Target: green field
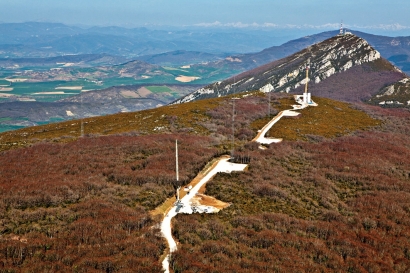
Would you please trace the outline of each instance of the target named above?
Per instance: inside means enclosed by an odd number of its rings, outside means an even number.
[[[169,87],[165,86],[147,86],[146,88],[152,92],[155,93],[167,93],[165,92],[171,93],[173,92]]]
[[[11,84],[7,81],[3,79],[0,79],[0,86],[5,85],[9,86],[7,85]]]
[[[25,126],[21,126],[9,125],[4,125],[0,124],[0,133],[8,131],[15,130],[23,128],[25,128]]]
[[[51,123],[60,122],[65,120],[66,119],[56,117],[52,117],[48,120],[50,121],[38,122],[36,123],[39,125],[43,125]]]
[[[13,125],[3,124],[1,123],[6,122],[12,120],[11,118],[0,118],[0,133],[8,131],[15,130],[23,128],[25,128],[28,126],[18,125]],[[37,125],[45,125],[51,123],[60,122],[65,120],[62,118],[57,117],[53,117],[48,120],[49,121],[40,122],[36,122]],[[19,122],[28,121],[28,118],[18,118],[13,122],[21,121]]]
[[[102,84],[98,84],[85,80],[80,80],[68,82],[64,81],[38,82],[21,82],[13,83],[12,86],[13,90],[8,92],[1,92],[3,93],[26,97],[32,97],[38,101],[47,102],[55,101],[79,94],[81,90],[55,89],[59,87],[82,86],[82,90],[97,90],[108,88],[114,86],[134,85],[139,84],[143,85],[148,84],[182,84],[169,76],[159,76],[159,77],[137,80],[133,78],[113,78],[104,80]],[[167,87],[161,86],[149,86],[149,90],[154,93],[172,92],[172,90]],[[52,94],[54,93],[47,94],[47,92],[64,92],[64,94]],[[8,85],[7,81],[0,81],[0,85]],[[8,100],[4,98],[3,100]],[[42,94],[35,94],[40,93]]]

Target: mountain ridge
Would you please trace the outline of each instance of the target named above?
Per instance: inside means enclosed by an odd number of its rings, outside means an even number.
[[[221,68],[226,67],[242,71],[250,70],[257,67],[291,55],[307,47],[325,40],[339,34],[339,31],[327,31],[291,40],[280,45],[266,48],[259,52],[231,55],[227,59],[219,61],[211,62],[205,65],[201,64],[196,66],[213,67]],[[393,37],[370,34],[358,31],[351,30],[355,35],[365,39],[368,43],[379,51],[381,55],[399,67],[406,72],[410,74],[410,37]]]
[[[306,67],[309,66],[309,80],[313,86],[338,73],[346,71],[353,67],[374,62],[382,58],[379,52],[372,47],[363,39],[352,34],[338,35],[316,44],[312,45],[305,49],[287,57],[261,66],[252,70],[239,74],[224,81],[211,84],[200,89],[195,92],[175,101],[176,104],[203,98],[216,97],[249,90],[259,90],[263,92],[289,92],[296,89],[300,86],[306,84],[305,71]],[[387,62],[383,60],[383,65],[379,65],[380,69],[390,71],[398,76],[394,80],[400,80],[406,77],[400,70]],[[393,82],[385,82],[380,87],[384,86]]]

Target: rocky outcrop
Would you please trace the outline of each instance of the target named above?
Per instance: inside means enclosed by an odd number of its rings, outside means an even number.
[[[388,86],[382,89],[378,95],[372,97],[370,100],[371,103],[380,105],[384,106],[405,107],[410,107],[410,78],[405,78],[393,84]]]

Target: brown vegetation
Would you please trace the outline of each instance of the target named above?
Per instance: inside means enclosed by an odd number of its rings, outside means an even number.
[[[301,117],[285,120],[273,128],[300,126],[284,133],[285,141],[261,152],[256,143],[248,143],[257,130],[256,121],[269,120],[266,95],[255,93],[235,101],[235,156],[251,159],[248,171],[243,173],[219,174],[207,187],[206,193],[232,205],[215,215],[179,215],[173,230],[182,247],[171,258],[171,267],[177,272],[218,272],[333,271],[404,271],[409,267],[408,182],[410,172],[409,151],[410,112],[360,105],[354,106],[370,113],[371,118],[343,103],[316,98],[323,106],[303,110]],[[166,244],[155,227],[159,219],[148,212],[174,194],[175,179],[174,144],[178,137],[181,184],[188,184],[211,159],[231,150],[232,131],[232,99],[220,98],[138,112],[86,119],[86,137],[78,138],[79,122],[59,123],[1,134],[3,147],[32,146],[0,152],[0,272],[161,272],[160,259]],[[271,115],[288,108],[293,101],[285,95],[272,95]],[[70,133],[71,125],[78,130]],[[299,141],[290,141],[292,135]],[[302,126],[314,122],[314,126]],[[340,124],[336,128],[328,124]],[[332,115],[323,115],[331,110]]]
[[[174,193],[175,172],[174,143],[177,137],[180,143],[179,157],[181,182],[190,180],[218,151],[210,147],[213,141],[206,137],[168,134],[170,135],[86,137],[67,144],[40,143],[28,148],[2,152],[0,159],[0,222],[0,272],[32,271],[37,272],[160,272],[161,268],[159,261],[165,246],[158,229],[152,228],[159,219],[152,218],[148,212]]]
[[[207,110],[217,107],[224,99],[214,99],[195,102],[187,104],[172,106],[166,106],[153,109],[136,112],[124,113],[83,119],[84,133],[89,136],[109,135],[120,134],[142,135],[164,133],[172,132],[189,133],[200,135],[206,135],[207,131],[200,123],[210,119],[206,114]],[[0,151],[21,147],[29,146],[40,141],[53,142],[62,142],[66,143],[78,139],[81,135],[81,120],[69,121],[30,127],[18,130],[1,133],[0,138],[1,144]]]
[[[272,145],[267,150],[261,151],[250,145],[243,152],[251,154],[252,159],[248,172],[217,175],[207,186],[207,193],[233,205],[216,215],[196,215],[192,216],[178,215],[175,222],[174,236],[181,242],[181,247],[172,256],[171,265],[175,272],[372,272],[407,272],[410,268],[410,220],[409,216],[410,198],[410,140],[407,133],[410,125],[410,112],[383,111],[386,121],[381,130],[362,132],[329,140],[322,139],[317,142],[284,142],[280,144]],[[382,116],[375,108],[371,108],[374,116]]]

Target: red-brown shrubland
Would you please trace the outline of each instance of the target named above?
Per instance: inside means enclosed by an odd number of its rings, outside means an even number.
[[[407,131],[410,126],[410,113],[402,110],[382,110],[382,114],[375,108],[371,108],[374,116],[386,116],[382,128],[333,139],[323,139],[314,142],[288,141],[270,146],[268,150],[246,149],[252,159],[247,173],[219,174],[207,186],[207,193],[232,205],[216,215],[178,215],[175,221],[174,235],[181,242],[181,246],[172,256],[171,265],[176,272],[285,272],[405,272],[410,269],[410,141]],[[211,229],[211,224],[220,227],[217,233]]]
[[[180,243],[178,251],[172,254],[171,267],[175,272],[307,272],[362,271],[405,272],[410,268],[409,215],[410,144],[409,135],[410,115],[408,111],[356,105],[381,121],[382,125],[367,117],[365,124],[342,128],[330,138],[326,138],[331,129],[327,121],[336,122],[364,115],[338,102],[325,100],[327,107],[312,108],[312,112],[333,107],[339,114],[319,121],[315,115],[302,114],[298,119],[284,119],[289,123],[317,122],[313,128],[298,131],[294,141],[286,140],[261,151],[258,144],[247,142],[251,138],[250,125],[256,120],[267,121],[267,97],[255,96],[235,101],[235,154],[240,159],[251,159],[248,170],[242,173],[218,174],[207,186],[207,193],[232,205],[214,215],[179,215],[173,225],[174,235]],[[232,127],[232,104],[229,98],[183,108],[186,119],[174,105],[175,116],[149,112],[155,119],[171,126],[173,131],[183,131],[187,122],[192,122],[191,134],[158,134],[141,137],[136,134],[86,137],[66,144],[41,142],[29,147],[2,152],[0,156],[0,270],[4,272],[102,272],[161,272],[160,258],[165,247],[165,242],[155,227],[159,220],[147,213],[174,194],[175,174],[175,138],[179,140],[180,179],[182,184],[194,177],[210,159],[230,150]],[[274,95],[272,99],[272,114],[286,106],[289,99]],[[198,136],[200,128],[211,133],[209,137]],[[117,126],[120,118],[112,117]]]
[[[162,267],[159,261],[165,247],[164,242],[155,226],[158,220],[151,217],[149,211],[174,194],[175,172],[175,139],[179,140],[179,161],[181,182],[189,180],[217,153],[216,149],[210,147],[213,142],[211,138],[178,134],[167,135],[86,137],[67,144],[40,143],[28,148],[6,151],[0,155],[0,203],[1,227],[0,248],[0,272],[160,272]]]

